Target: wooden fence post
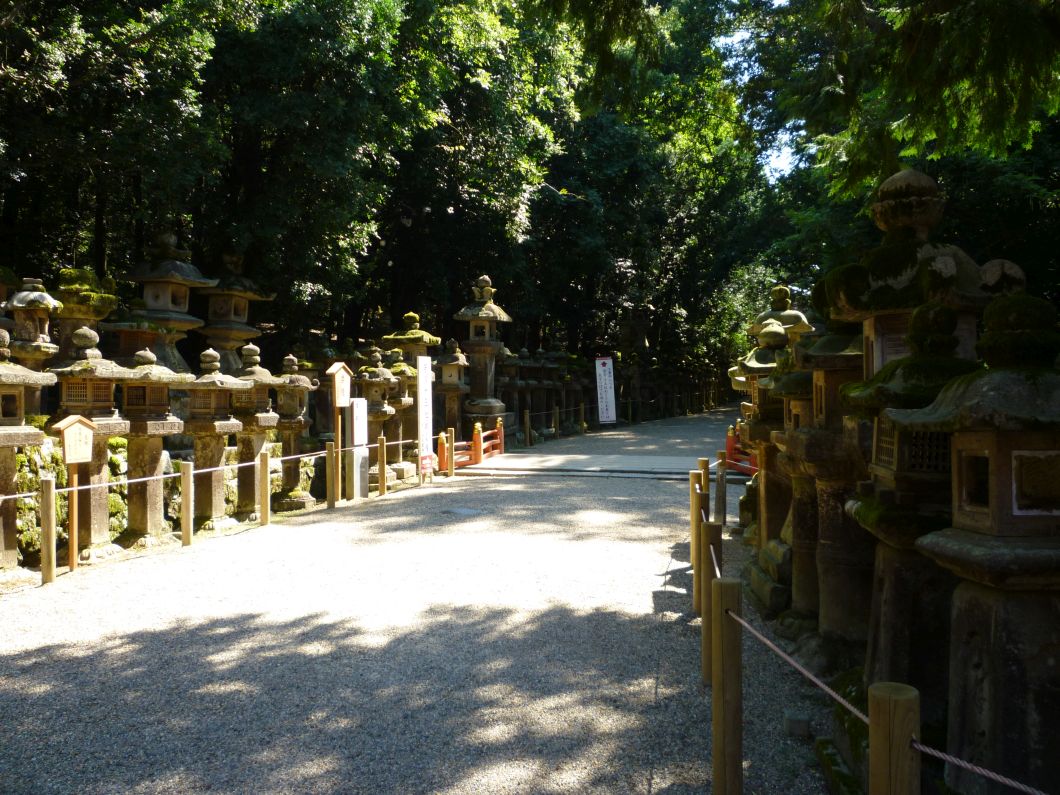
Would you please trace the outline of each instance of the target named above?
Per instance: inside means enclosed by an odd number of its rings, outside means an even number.
[[[378,456],[377,460],[378,474],[378,496],[385,496],[388,488],[387,479],[387,456],[386,437],[382,435],[377,438],[378,448]]]
[[[498,445],[498,450],[499,454],[504,454],[505,450],[505,446],[504,429],[503,418],[497,418],[496,426]]]
[[[713,665],[712,653],[713,631],[713,584],[717,576],[714,565],[714,558],[718,563],[718,569],[722,566],[721,555],[721,525],[711,522],[705,523],[701,522],[700,527],[699,555],[701,604],[699,609],[701,617],[701,677],[704,685],[711,684]],[[714,551],[713,559],[711,553],[712,547]]]
[[[78,566],[79,546],[79,516],[78,512],[80,492],[78,492],[80,464],[75,463],[67,465],[68,475],[68,485],[72,490],[68,493],[67,506],[68,528],[68,567],[71,572],[76,570]]]
[[[717,452],[717,463],[715,477],[716,481],[715,498],[715,504],[713,520],[718,523],[724,526],[727,518],[727,455],[726,451],[722,450]]]
[[[263,449],[258,455],[259,487],[259,520],[261,526],[269,525],[271,521],[271,484],[269,468],[269,453],[267,449]]]
[[[439,432],[437,440],[437,452],[438,468],[441,473],[448,470],[448,440],[445,432]]]
[[[41,579],[42,585],[54,582],[56,575],[56,508],[55,481],[52,475],[41,476],[40,483],[41,552]],[[75,498],[77,493],[71,493]]]
[[[455,428],[447,428],[448,443],[447,476],[449,477],[453,477],[455,472]]]
[[[920,699],[918,690],[905,684],[889,682],[877,682],[868,688],[869,744],[869,795],[920,795],[920,753],[911,747],[911,742],[920,733]]]
[[[699,469],[689,471],[689,514],[690,560],[692,571],[692,600],[693,614],[699,615],[701,600],[702,570],[700,566],[699,553],[700,497],[698,486],[700,479]]]
[[[554,405],[552,414],[554,437],[558,439],[560,434],[560,411],[558,405]]]
[[[742,795],[742,665],[741,628],[726,612],[741,615],[741,580],[733,578],[719,578],[712,583],[712,742],[713,792],[719,795]]]
[[[326,442],[326,501],[328,510],[336,508],[336,497],[335,446],[335,442]]]
[[[579,433],[584,434],[587,428],[585,420],[585,405],[583,401],[579,406]]]
[[[523,413],[524,435],[524,446],[528,447],[532,447],[533,445],[531,418],[529,409],[525,409]]]
[[[191,545],[193,537],[194,519],[194,478],[193,473],[194,469],[193,461],[179,461],[181,488],[181,539],[183,547]]]
[[[471,464],[480,464],[483,460],[483,451],[482,428],[481,423],[475,422],[473,429],[471,451]]]
[[[701,507],[706,514],[708,521],[710,517],[711,504],[710,497],[710,459],[705,457],[697,458],[697,464],[700,472],[701,488]]]

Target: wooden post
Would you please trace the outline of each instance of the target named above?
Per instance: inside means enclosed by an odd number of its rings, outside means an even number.
[[[385,496],[387,492],[387,456],[386,437],[382,435],[377,438],[378,448],[378,457],[377,461],[378,471],[378,496]]]
[[[700,589],[702,602],[700,606],[701,624],[701,675],[704,686],[712,682],[713,661],[712,656],[713,624],[713,584],[717,576],[714,565],[714,558],[718,563],[718,569],[722,566],[721,551],[721,525],[711,522],[701,523],[699,552],[701,585]],[[711,554],[712,547],[715,553],[713,560]]]
[[[559,438],[560,432],[560,411],[558,405],[553,405],[553,424],[554,438]]]
[[[336,498],[335,459],[336,455],[334,442],[326,442],[326,500],[328,509],[334,509],[336,506]]]
[[[40,483],[41,546],[41,577],[42,585],[54,582],[56,575],[56,526],[55,481],[52,475],[41,476]]]
[[[728,611],[741,616],[741,580],[733,578],[719,578],[712,583],[712,764],[713,770],[712,791],[718,795],[742,795],[742,670],[741,627],[727,615]]]
[[[271,521],[271,486],[269,468],[269,454],[267,449],[263,449],[259,454],[258,459],[259,481],[259,521],[261,526],[269,525]]]
[[[524,441],[526,447],[532,447],[533,445],[531,420],[529,408],[523,411],[524,435],[525,433]]]
[[[471,452],[471,458],[472,464],[480,464],[483,459],[483,451],[482,430],[481,423],[476,422],[473,429]]]
[[[181,485],[181,540],[184,547],[192,544],[194,521],[194,488],[193,461],[179,461]]]
[[[447,428],[448,444],[447,473],[447,477],[453,477],[455,473],[455,445],[456,441],[454,428]]]
[[[710,518],[711,503],[710,498],[710,482],[709,478],[710,472],[710,458],[703,457],[697,459],[697,463],[701,477],[701,507],[706,514],[708,519]]]
[[[334,413],[335,451],[334,472],[336,501],[341,500],[343,492],[342,485],[343,481],[342,476],[342,448],[344,447],[342,433],[342,409],[338,407],[334,407]]]
[[[713,521],[719,523],[724,526],[727,516],[727,496],[726,492],[727,488],[726,478],[727,468],[727,455],[726,451],[722,450],[717,452],[715,503]]]
[[[437,441],[437,451],[438,467],[439,471],[447,471],[448,467],[448,440],[445,432],[440,432]]]
[[[80,463],[68,464],[68,486],[72,489],[67,494],[68,516],[68,566],[70,571],[76,570],[78,565],[79,541],[79,519],[78,512],[79,496],[78,487]]]
[[[505,451],[505,442],[503,418],[497,418],[496,427],[498,443],[498,452],[503,455]]]
[[[693,614],[699,614],[701,601],[701,592],[702,572],[699,561],[700,494],[697,488],[700,480],[700,474],[698,469],[689,471],[689,506],[690,558],[693,579],[692,590],[692,598]]]
[[[920,753],[911,747],[911,743],[920,733],[920,699],[918,690],[905,684],[889,682],[878,682],[869,686],[868,693],[869,737],[869,795],[920,795]]]
[[[586,432],[585,411],[585,406],[584,402],[579,405],[579,431],[582,435]]]

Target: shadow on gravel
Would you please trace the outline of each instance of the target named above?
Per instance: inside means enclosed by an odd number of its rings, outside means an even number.
[[[350,623],[331,623],[316,615],[277,625],[250,614],[112,638],[88,647],[52,646],[0,657],[0,791],[5,793],[286,792],[396,793],[455,792],[703,792],[706,778],[708,707],[686,680],[697,671],[693,648],[679,628],[653,617],[553,608],[526,620],[505,609],[437,608],[426,613],[421,627],[386,639]]]

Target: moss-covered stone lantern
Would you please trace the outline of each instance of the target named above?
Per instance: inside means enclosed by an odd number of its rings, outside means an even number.
[[[242,430],[236,434],[238,463],[248,464],[237,469],[237,492],[236,519],[257,521],[258,479],[269,477],[268,472],[259,472],[258,456],[266,441],[266,432],[277,427],[280,416],[272,410],[270,391],[286,385],[286,378],[272,375],[268,370],[260,365],[260,349],[251,342],[241,348],[242,367],[236,377],[253,385],[251,390],[233,393],[233,407],[236,417],[242,424]]]
[[[505,406],[495,395],[495,371],[497,354],[503,346],[498,334],[498,323],[511,323],[511,317],[492,300],[496,292],[489,277],[484,275],[478,278],[472,290],[474,300],[454,315],[455,320],[469,322],[470,336],[462,345],[470,361],[470,394],[464,406],[464,429],[469,437],[473,424],[480,423],[485,431],[494,428],[498,419],[505,419],[505,425],[511,427],[513,419],[505,416]]]
[[[56,376],[49,372],[35,372],[10,361],[10,335],[6,329],[0,329],[0,496],[17,493],[16,478],[18,471],[16,454],[18,448],[33,445],[39,445],[45,436],[43,432],[25,424],[25,391],[55,384]],[[0,504],[0,569],[13,568],[17,565],[17,500],[3,500]]]
[[[408,312],[403,317],[404,329],[382,337],[382,343],[386,348],[400,348],[404,354],[407,362],[414,363],[417,356],[428,356],[431,349],[441,345],[441,339],[421,329],[419,315],[413,312]]]
[[[985,310],[985,333],[977,346],[988,367],[952,380],[929,406],[914,410],[887,409],[884,413],[901,432],[951,434],[952,526],[917,538],[915,548],[961,579],[952,596],[949,666],[948,752],[1045,791],[1060,791],[1060,762],[1051,721],[1060,693],[1060,374],[1055,367],[1060,347],[1056,308],[1047,301],[1019,293],[995,299]],[[1001,792],[962,768],[947,766],[946,783],[957,792]]]
[[[73,268],[62,268],[59,273],[59,282],[55,293],[62,305],[57,314],[54,337],[60,348],[55,358],[57,363],[66,363],[73,360],[75,351],[71,336],[78,328],[87,327],[94,330],[114,310],[118,303],[113,279],[100,279],[91,269]]]
[[[385,434],[388,438],[400,442],[406,439],[415,439],[417,431],[417,413],[412,410],[415,403],[414,395],[418,371],[405,360],[403,349],[395,348],[386,352],[387,367],[398,382],[394,395],[387,401],[395,408],[396,414],[385,427]],[[396,473],[401,480],[414,475],[416,470],[411,464],[405,465],[402,461],[402,455],[405,451],[404,444],[389,452],[397,454],[388,456],[398,469]]]
[[[40,279],[24,278],[20,287],[2,306],[13,317],[10,347],[12,359],[28,369],[41,372],[45,361],[55,356],[59,349],[50,336],[50,319],[61,310],[62,304],[47,293]],[[40,390],[32,387],[26,394],[26,414],[37,415],[41,413]]]
[[[219,354],[210,348],[200,354],[200,376],[185,387],[189,394],[189,416],[185,423],[184,432],[193,437],[195,470],[194,487],[194,511],[195,523],[200,529],[215,530],[234,522],[226,513],[224,494],[224,472],[221,468],[229,435],[241,433],[243,424],[233,416],[233,396],[239,392],[250,392],[254,386],[253,382],[220,373]]]
[[[123,412],[129,421],[128,442],[128,476],[131,481],[143,478],[156,478],[163,474],[164,465],[163,438],[182,432],[184,423],[170,412],[170,388],[179,387],[195,379],[191,373],[177,373],[158,363],[155,354],[146,349],[135,355],[134,376],[122,384]],[[128,532],[130,536],[142,539],[156,539],[168,532],[170,528],[164,517],[164,492],[162,479],[152,479],[128,485]]]
[[[88,477],[82,480],[82,485],[101,486],[109,481],[109,462],[108,440],[114,436],[124,436],[130,431],[130,422],[119,412],[115,399],[115,386],[135,378],[134,372],[104,358],[96,347],[100,336],[91,329],[83,327],[70,334],[74,349],[74,361],[65,367],[52,369],[61,387],[59,412],[51,418],[52,425],[68,415],[82,415],[95,423],[91,463],[81,465],[88,468]],[[111,543],[108,488],[97,487],[78,491],[78,508],[82,523],[79,541],[88,549],[82,552],[83,559],[90,560],[109,551]]]
[[[361,394],[367,401],[369,443],[383,433],[384,425],[397,412],[388,402],[389,394],[397,388],[398,379],[383,365],[381,351],[375,348],[369,355],[369,364],[358,368],[356,383]],[[378,476],[378,449],[373,447],[370,451],[369,481]],[[389,470],[384,476],[388,481],[396,478]]]
[[[297,357],[288,354],[283,361],[283,383],[276,387],[278,420],[277,429],[281,436],[283,458],[299,454],[299,439],[309,424],[307,414],[308,394],[318,388],[320,382],[299,374]],[[273,495],[273,507],[280,511],[299,510],[312,507],[317,502],[301,485],[301,460],[292,458],[282,462],[282,478],[280,491]]]

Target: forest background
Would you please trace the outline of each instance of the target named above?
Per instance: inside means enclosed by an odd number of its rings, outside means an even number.
[[[451,319],[481,272],[492,276],[499,303],[518,321],[504,335],[509,348],[559,345],[585,356],[612,350],[692,372],[718,372],[747,347],[746,321],[766,305],[771,283],[792,283],[804,309],[809,287],[822,271],[854,261],[881,237],[865,213],[877,183],[903,166],[915,166],[937,178],[950,201],[938,238],[956,242],[980,263],[1001,256],[1023,266],[1035,293],[1060,298],[1060,7],[1048,0],[678,0],[646,4],[639,0],[160,0],[151,2],[8,0],[0,3],[0,267],[53,282],[62,267],[88,268],[115,281],[127,307],[137,296],[127,276],[144,260],[157,230],[176,230],[202,272],[218,275],[225,253],[243,255],[244,272],[277,299],[250,317],[269,330],[268,355],[376,337],[400,326],[403,312],[417,310],[425,328],[444,337],[464,334]]]

